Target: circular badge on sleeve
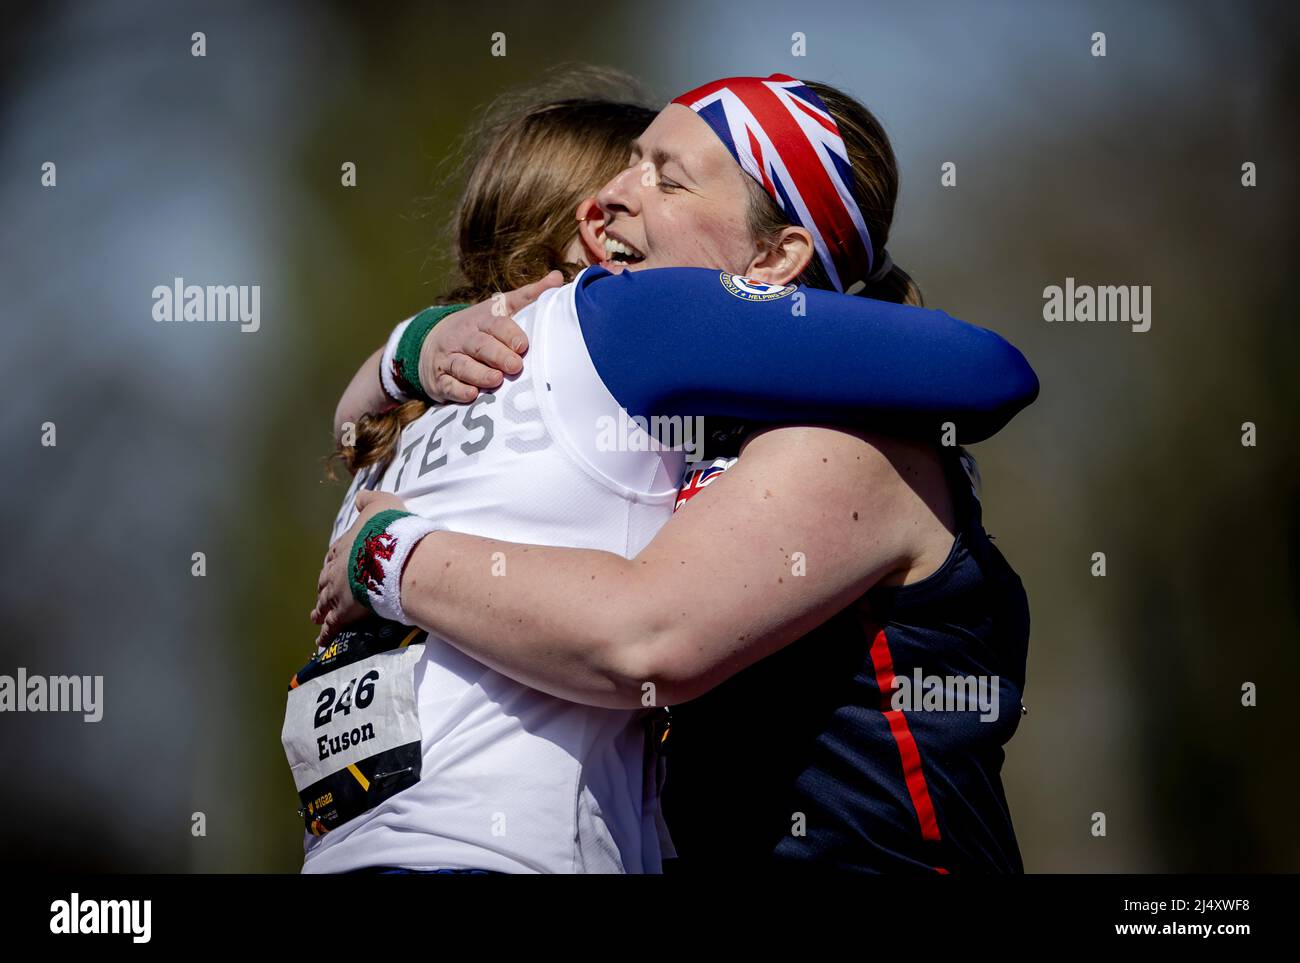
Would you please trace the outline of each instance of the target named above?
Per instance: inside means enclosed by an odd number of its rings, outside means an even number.
[[[722,272],[719,277],[722,285],[732,295],[743,300],[752,301],[769,301],[785,297],[791,294],[798,288],[794,285],[774,285],[739,275]]]

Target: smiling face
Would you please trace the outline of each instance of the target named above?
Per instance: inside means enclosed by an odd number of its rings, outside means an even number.
[[[612,271],[681,266],[707,267],[750,276],[774,283],[785,283],[798,275],[808,257],[774,258],[768,244],[758,244],[749,225],[751,181],[705,121],[684,105],[669,104],[634,144],[628,167],[606,184],[593,200],[579,208],[583,244],[591,260]],[[790,231],[807,235],[798,227]]]

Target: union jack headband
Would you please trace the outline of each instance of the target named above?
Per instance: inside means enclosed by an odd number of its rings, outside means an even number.
[[[817,253],[837,291],[856,290],[871,277],[874,258],[870,237],[860,210],[852,194],[853,175],[849,156],[836,122],[816,93],[801,81],[783,74],[774,74],[769,78],[739,77],[718,80],[685,93],[672,102],[688,107],[707,122],[746,173],[759,183],[792,222],[809,230]]]

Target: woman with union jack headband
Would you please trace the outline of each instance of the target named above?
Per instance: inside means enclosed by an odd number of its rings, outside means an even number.
[[[1021,863],[999,776],[1003,746],[1018,724],[1028,633],[1027,603],[1019,580],[986,536],[967,464],[951,441],[986,437],[977,415],[940,429],[883,365],[872,374],[893,393],[869,416],[848,417],[841,384],[853,379],[834,346],[852,341],[851,314],[865,325],[889,312],[910,310],[921,342],[934,313],[898,306],[920,298],[909,277],[884,254],[898,188],[892,148],[870,111],[833,87],[777,76],[726,79],[688,92],[664,109],[634,143],[628,163],[581,212],[580,238],[595,266],[519,315],[531,352],[520,379],[462,410],[439,411],[374,487],[357,498],[360,515],[326,557],[314,617],[331,643],[369,608],[465,655],[449,672],[463,681],[481,668],[562,700],[619,711],[672,704],[675,720],[668,756],[667,821],[684,863],[701,867],[806,866],[890,872],[1019,871]],[[725,415],[749,425],[718,440],[708,482],[683,501],[661,476],[687,466],[671,452],[606,451],[564,412],[607,412],[611,406],[634,414]],[[580,466],[593,488],[663,514],[623,525],[620,548],[607,537],[612,515],[587,514],[539,451]],[[987,703],[934,708],[898,698],[913,675],[970,678],[992,688]],[[421,382],[426,341],[413,345],[406,328],[378,367],[392,394]],[[800,396],[762,398],[764,382],[780,378],[782,352],[790,366],[814,357],[825,377]],[[406,814],[399,803],[385,810],[378,827],[343,828],[359,840],[401,832]],[[940,350],[950,361],[923,372],[927,390],[961,376],[957,355]],[[513,493],[489,466],[513,442],[517,475]],[[426,666],[419,693],[422,709],[439,698],[438,670]],[[424,720],[443,732],[462,710],[447,702]],[[1012,408],[1028,403],[1038,389],[1030,373]],[[547,511],[559,521],[543,537],[529,536]],[[594,381],[564,367],[576,356]],[[688,321],[664,315],[673,302]]]

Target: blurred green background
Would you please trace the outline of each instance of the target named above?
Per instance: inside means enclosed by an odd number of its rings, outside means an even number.
[[[1003,773],[1029,871],[1300,870],[1300,843],[1283,826],[1299,789],[1295,761],[1300,509],[1296,307],[1297,8],[1293,3],[883,3],[607,4],[591,9],[530,3],[156,3],[10,5],[0,44],[0,317],[3,321],[6,558],[0,600],[9,616],[0,673],[104,674],[106,715],[98,725],[58,715],[0,715],[0,862],[13,866],[139,871],[297,871],[302,831],[279,740],[285,683],[310,654],[315,573],[343,487],[323,480],[333,406],[349,375],[395,323],[430,302],[447,281],[446,218],[455,188],[437,180],[444,160],[485,103],[567,61],[607,64],[640,76],[664,99],[714,77],[780,71],[842,85],[874,109],[893,137],[904,184],[889,250],[919,281],[929,304],[995,329],[1024,349],[1044,384],[1039,403],[981,447],[986,524],[1029,588],[1034,624],[1024,719]],[[193,284],[261,284],[261,330],[153,322],[151,289],[180,275]],[[1070,276],[1080,283],[1152,285],[1152,329],[1043,321],[1043,289]],[[1258,684],[1259,706],[1241,707],[1244,682]],[[57,187],[40,186],[43,162],[57,163]],[[206,33],[207,57],[190,56],[192,32]],[[39,445],[45,421],[57,424],[57,448]],[[343,162],[357,164],[357,187],[340,186]],[[1258,187],[1240,185],[1245,161],[1258,165]],[[940,186],[940,165],[956,163],[957,186]],[[1090,56],[1093,32],[1106,32],[1107,56]],[[191,577],[194,551],[207,553],[207,576]],[[1258,446],[1241,446],[1244,421],[1257,424]],[[191,836],[191,813],[206,814],[207,836]],[[1106,578],[1089,574],[1096,551],[1107,553]],[[491,57],[492,33],[506,34],[506,57]],[[1096,811],[1107,813],[1107,836],[1090,834]],[[791,56],[792,33],[805,34],[807,56]]]

